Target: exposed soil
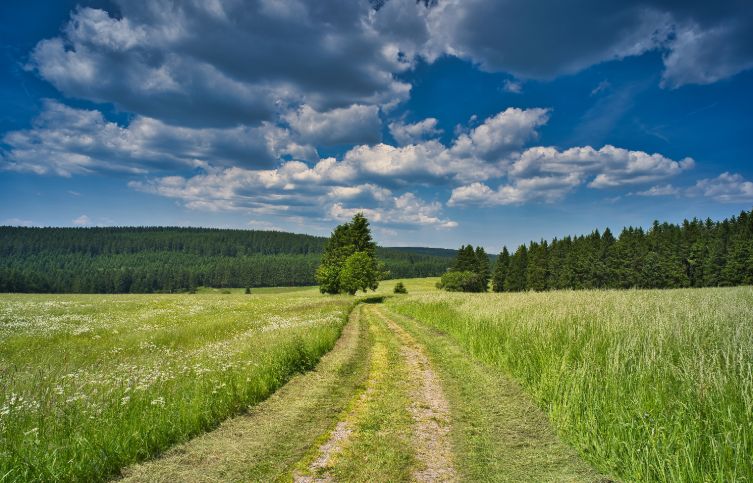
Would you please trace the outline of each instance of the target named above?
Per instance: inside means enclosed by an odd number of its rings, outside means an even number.
[[[410,411],[415,422],[415,428],[413,438],[415,453],[419,466],[412,475],[415,480],[421,482],[446,482],[459,480],[454,465],[450,437],[450,409],[439,379],[433,370],[430,362],[423,350],[410,334],[379,310],[379,314],[402,343],[402,353],[410,370],[412,386]]]

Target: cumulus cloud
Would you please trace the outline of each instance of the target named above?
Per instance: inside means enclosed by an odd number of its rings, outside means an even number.
[[[283,155],[299,158],[316,159],[316,152],[313,147],[297,143],[288,130],[268,124],[253,128],[244,126],[224,129],[174,127],[152,118],[136,116],[125,128],[105,119],[100,111],[72,108],[52,100],[46,100],[41,114],[33,121],[31,129],[7,133],[1,141],[8,147],[0,160],[4,169],[45,174],[49,173],[65,176],[105,171],[111,171],[140,174],[154,169],[200,165],[209,161],[216,165],[272,166]]]
[[[313,219],[327,219],[339,221],[362,210],[376,225],[391,226],[433,226],[439,228],[454,228],[458,223],[441,216],[442,206],[439,202],[426,202],[412,192],[396,193],[389,189],[370,183],[352,186],[346,185],[333,185],[320,166],[309,168],[299,162],[288,162],[278,169],[258,171],[235,168],[217,169],[191,177],[170,176],[144,181],[132,181],[128,186],[137,190],[179,200],[188,208],[206,211],[248,211],[263,215],[304,216]]]
[[[363,212],[367,218],[376,223],[395,226],[403,225],[408,226],[431,226],[448,229],[457,227],[458,223],[451,220],[444,219],[440,217],[442,206],[440,202],[426,202],[410,192],[397,196],[391,196],[377,208],[371,208],[359,206],[346,207],[343,203],[337,202],[330,207],[329,214],[332,219],[342,221],[349,219],[358,212]]]
[[[389,130],[396,142],[400,145],[416,144],[428,138],[433,138],[441,135],[442,130],[437,128],[438,120],[435,118],[427,118],[415,123],[407,124],[401,121],[393,122],[389,124]]]
[[[79,226],[85,226],[91,224],[91,218],[84,214],[72,220],[72,224]]]
[[[747,202],[753,201],[753,182],[746,180],[742,175],[734,173],[724,172],[717,177],[699,180],[695,185],[687,190],[687,193],[692,196],[703,196],[724,203]]]
[[[680,189],[670,184],[666,184],[664,185],[659,185],[653,186],[647,190],[636,192],[635,195],[642,196],[650,197],[663,196],[676,196],[680,194]]]
[[[306,104],[297,110],[285,115],[284,118],[304,143],[320,145],[361,144],[369,144],[381,141],[381,124],[378,107],[355,104],[346,108],[338,108],[325,112],[318,112]]]
[[[66,95],[98,102],[111,102],[126,111],[174,124],[198,127],[213,127],[274,121],[281,112],[305,103],[318,111],[357,104],[387,104],[406,98],[411,87],[394,76],[412,66],[404,50],[376,29],[374,11],[367,2],[302,2],[295,0],[237,2],[228,0],[179,2],[161,0],[142,2],[118,0],[119,16],[100,9],[80,8],[73,12],[61,35],[38,43],[31,55],[29,66]]]
[[[372,146],[357,146],[346,153],[342,162],[366,176],[374,178],[434,182],[451,180],[462,181],[476,181],[500,176],[508,163],[510,155],[532,140],[537,138],[537,128],[546,123],[549,115],[548,110],[537,108],[527,109],[510,108],[488,118],[476,127],[458,135],[449,147],[435,139],[399,147],[383,144]]]
[[[576,72],[598,63],[642,54],[653,49],[664,52],[665,70],[662,85],[676,87],[686,84],[705,84],[727,77],[753,66],[753,9],[743,3],[727,0],[716,2],[668,2],[661,0],[649,0],[638,2],[601,2],[597,0],[586,0],[574,5],[554,0],[542,2],[501,2],[493,0],[444,0],[430,10],[427,19],[430,35],[425,47],[425,54],[430,60],[446,53],[468,59],[489,71],[504,71],[519,77],[545,79]],[[536,42],[529,41],[532,35],[536,36]]]
[[[454,188],[449,201],[449,205],[497,205],[518,204],[533,200],[551,202],[559,200],[575,188],[584,184],[595,189],[612,188],[649,182],[674,176],[694,166],[694,161],[690,158],[676,161],[659,154],[650,154],[640,151],[632,151],[608,145],[598,150],[590,146],[571,148],[563,151],[550,147],[532,147],[523,152],[510,166],[506,174],[508,182],[494,189],[485,184],[478,182]]]

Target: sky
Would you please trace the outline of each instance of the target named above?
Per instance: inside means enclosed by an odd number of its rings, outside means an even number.
[[[753,4],[748,1],[646,1],[350,0],[203,0],[23,1],[0,2],[0,225],[45,226],[197,226],[279,230],[324,235],[360,210],[370,219],[376,240],[384,246],[428,246],[454,248],[467,242],[494,252],[523,242],[627,226],[649,226],[653,220],[676,222],[692,217],[722,219],[753,208]]]

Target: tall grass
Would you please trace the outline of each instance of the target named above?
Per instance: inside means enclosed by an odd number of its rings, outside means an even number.
[[[265,398],[297,371],[309,368],[336,342],[352,300],[344,298],[301,297],[293,293],[282,295],[148,295],[0,296],[0,481],[98,481],[117,473],[126,464],[152,456],[172,445],[217,425],[222,420]]]
[[[629,481],[753,481],[753,288],[739,288],[650,291],[591,291],[506,294],[425,294],[391,299],[389,303],[398,311],[418,319],[451,335],[474,356],[500,368],[519,380],[549,414],[560,433],[597,466]]]

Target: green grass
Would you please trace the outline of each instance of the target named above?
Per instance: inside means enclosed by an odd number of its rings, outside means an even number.
[[[524,481],[547,482],[579,481],[586,482],[604,481],[602,477],[578,456],[577,452],[557,437],[546,416],[511,378],[471,357],[453,339],[431,327],[404,316],[389,312],[390,316],[413,336],[425,349],[441,380],[449,401],[452,421],[451,430],[453,449],[457,459],[456,466],[462,481],[520,482]]]
[[[159,458],[126,468],[123,482],[259,481],[290,481],[291,469],[312,447],[316,447],[323,432],[337,423],[338,419],[356,393],[362,389],[367,375],[372,342],[366,320],[360,317],[360,308],[351,313],[350,321],[334,348],[324,356],[314,370],[297,376],[266,400],[250,409],[247,413],[223,422],[219,428],[175,447]]]
[[[299,296],[294,293],[267,295],[0,295],[0,481],[98,481],[114,474],[124,465],[156,455],[170,446],[216,426],[221,421],[266,398],[294,374],[312,367],[337,341],[353,299],[346,297]]]
[[[560,433],[597,467],[622,479],[641,481],[753,481],[753,324],[753,288],[738,288],[653,291],[573,291],[507,294],[465,294],[431,293],[392,298],[387,302],[393,309],[448,334],[472,356],[514,377],[541,404]]]
[[[414,458],[411,442],[412,419],[408,409],[410,403],[407,368],[400,353],[400,344],[367,304],[362,313],[368,320],[374,343],[369,377],[364,397],[357,400],[354,408],[347,419],[354,432],[340,453],[335,456],[335,461],[330,470],[336,481],[408,481]]]

